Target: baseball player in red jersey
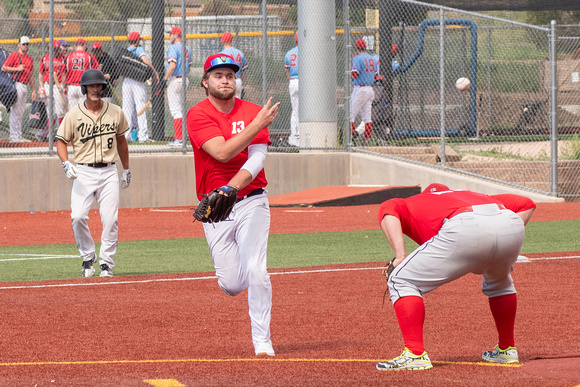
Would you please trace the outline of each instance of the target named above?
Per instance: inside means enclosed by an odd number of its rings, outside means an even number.
[[[391,360],[376,364],[378,370],[415,370],[432,368],[431,362],[424,348],[423,339],[423,330],[425,311],[422,295],[469,273],[483,275],[482,292],[487,296],[498,333],[498,344],[493,350],[484,352],[482,357],[485,362],[514,363],[519,361],[514,336],[514,329],[517,300],[511,274],[524,240],[524,227],[535,209],[535,204],[528,198],[517,195],[496,195],[490,196],[466,190],[452,190],[441,184],[431,184],[422,193],[405,199],[397,198],[386,201],[380,206],[378,216],[381,228],[394,252],[393,269],[387,280],[390,295],[406,347],[401,355]],[[406,235],[420,245],[415,251],[407,255],[403,235]]]
[[[263,169],[267,148],[271,142],[267,128],[278,115],[279,102],[271,106],[271,97],[263,108],[250,102],[235,98],[236,86],[236,74],[240,67],[231,56],[220,53],[208,57],[204,65],[204,75],[200,84],[206,89],[207,98],[190,109],[186,117],[187,129],[194,152],[197,196],[201,200],[204,194],[223,186],[232,186],[239,189],[237,201],[228,219],[217,223],[203,223],[204,230],[218,279],[218,285],[227,295],[234,296],[247,289],[254,349],[256,355],[274,356],[270,333],[272,290],[267,268],[267,246],[270,223],[270,212],[266,189],[267,181]]]
[[[12,74],[15,81],[14,85],[17,92],[17,99],[10,109],[10,116],[9,120],[10,126],[10,142],[19,143],[31,141],[22,137],[22,121],[26,107],[27,97],[27,85],[30,85],[32,92],[31,99],[36,100],[36,94],[33,74],[33,59],[28,53],[30,39],[26,36],[22,36],[19,41],[19,47],[18,51],[11,53],[4,62],[1,68],[2,71]]]
[[[85,97],[81,92],[80,80],[84,71],[90,69],[98,69],[99,64],[96,58],[90,53],[86,52],[86,41],[80,37],[75,43],[75,50],[66,57],[65,62],[65,73],[66,83],[64,86],[64,93],[68,100],[68,106],[69,110],[81,103],[85,102]]]
[[[65,58],[59,42],[54,40],[53,49],[54,47],[53,56],[53,83],[53,91],[54,109],[53,113],[59,123],[59,125],[66,113],[64,97],[59,87],[62,83],[63,77],[65,70]],[[40,58],[39,75],[39,88],[45,96],[49,95],[50,58],[49,54],[45,54]],[[38,137],[43,137],[40,132]]]

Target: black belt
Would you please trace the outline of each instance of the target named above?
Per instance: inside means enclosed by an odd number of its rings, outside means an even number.
[[[259,188],[252,191],[248,194],[247,195],[237,199],[236,202],[236,203],[247,198],[258,195],[263,194],[265,191],[265,189],[261,188]]]
[[[79,163],[79,165],[87,166],[95,168],[104,168],[115,164],[114,162],[112,163],[89,163],[87,164]]]

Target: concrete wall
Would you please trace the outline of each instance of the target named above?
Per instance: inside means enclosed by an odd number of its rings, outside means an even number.
[[[271,153],[267,156],[265,169],[268,182],[269,197],[322,186],[339,185],[417,185],[424,187],[433,182],[445,184],[454,189],[468,189],[488,194],[505,193],[518,193],[529,197],[538,202],[556,202],[562,199],[515,189],[502,185],[453,173],[364,154],[334,153],[315,153],[285,154]],[[50,157],[7,159],[0,160],[0,212],[69,210],[72,181],[66,179],[58,157]],[[132,182],[129,188],[121,191],[121,208],[184,206],[196,205],[198,201],[195,194],[195,175],[192,155],[133,155],[131,159]]]

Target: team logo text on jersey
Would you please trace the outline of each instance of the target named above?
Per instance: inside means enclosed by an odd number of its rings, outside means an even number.
[[[80,134],[81,139],[80,140],[82,144],[88,141],[97,137],[109,135],[117,132],[118,123],[108,124],[109,123],[93,124],[81,123],[76,129]]]

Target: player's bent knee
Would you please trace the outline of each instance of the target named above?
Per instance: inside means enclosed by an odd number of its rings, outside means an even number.
[[[245,288],[245,286],[225,286],[221,281],[217,281],[219,286],[224,292],[225,293],[230,296],[235,296],[242,292]]]

